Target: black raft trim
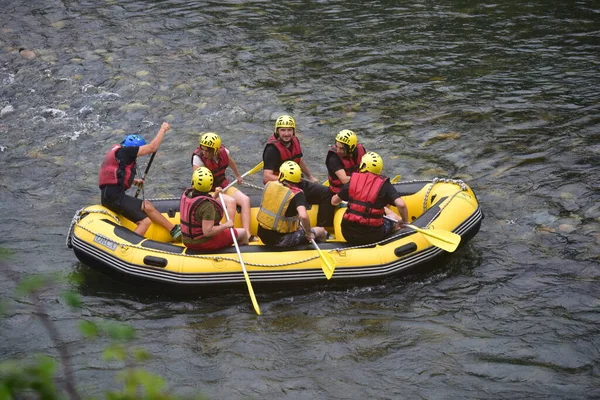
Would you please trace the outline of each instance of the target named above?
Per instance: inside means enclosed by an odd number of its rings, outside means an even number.
[[[181,254],[185,251],[185,247],[178,246],[167,243],[151,240],[148,239],[143,242],[142,247],[150,249],[159,250],[172,253]]]

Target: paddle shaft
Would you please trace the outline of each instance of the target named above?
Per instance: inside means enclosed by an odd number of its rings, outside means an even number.
[[[236,233],[234,228],[229,228],[239,259],[243,272],[244,276],[255,312],[259,315],[262,315],[254,293],[249,276],[246,269],[237,240]],[[222,193],[219,193],[220,200],[226,217],[227,221],[230,221],[230,219]]]
[[[156,153],[155,151],[154,153],[152,153],[151,157],[146,167],[144,174],[142,178],[142,181],[144,181],[149,170],[155,157]],[[142,182],[140,186],[139,185],[135,194],[135,198],[137,198],[141,191],[144,184],[144,182]]]

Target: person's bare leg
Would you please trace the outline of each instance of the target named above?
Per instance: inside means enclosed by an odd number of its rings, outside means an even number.
[[[232,197],[228,195],[223,194],[223,196],[227,210],[229,216],[232,221],[235,221],[236,203],[235,199]]]
[[[250,200],[248,196],[238,190],[232,196],[235,200],[237,205],[241,206],[241,214],[240,212],[242,222],[242,226],[247,232],[248,236],[250,236],[250,217],[251,213],[250,208]]]
[[[327,236],[327,232],[325,228],[321,227],[315,227],[311,229],[315,232],[315,240],[318,241],[325,241]]]
[[[137,226],[134,232],[142,236],[144,236],[147,231],[151,225],[152,222],[150,218],[149,219],[148,217],[141,220],[136,223]]]
[[[142,210],[144,211],[151,221],[161,226],[170,232],[176,226],[169,221],[154,207],[150,201],[144,200],[142,206]]]
[[[247,245],[249,242],[249,237],[247,232],[245,229],[235,228],[236,236],[239,245]]]

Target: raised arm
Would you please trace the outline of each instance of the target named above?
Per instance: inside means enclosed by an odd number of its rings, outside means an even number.
[[[163,122],[157,134],[150,143],[147,144],[140,147],[138,151],[138,156],[141,156],[153,153],[157,151],[163,139],[166,132],[170,130],[170,126],[167,122]]]

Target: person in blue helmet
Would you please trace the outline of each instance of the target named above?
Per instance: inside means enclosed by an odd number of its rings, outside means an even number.
[[[135,232],[143,236],[153,222],[168,230],[174,240],[178,239],[181,235],[180,225],[175,225],[170,222],[148,201],[126,194],[126,190],[133,185],[143,185],[143,179],[135,179],[137,157],[155,153],[158,149],[166,132],[171,128],[167,122],[163,122],[155,138],[148,144],[140,135],[129,135],[119,144],[114,145],[105,155],[100,168],[99,177],[99,186],[101,190],[101,201],[102,205],[118,214],[122,215],[137,225]]]

